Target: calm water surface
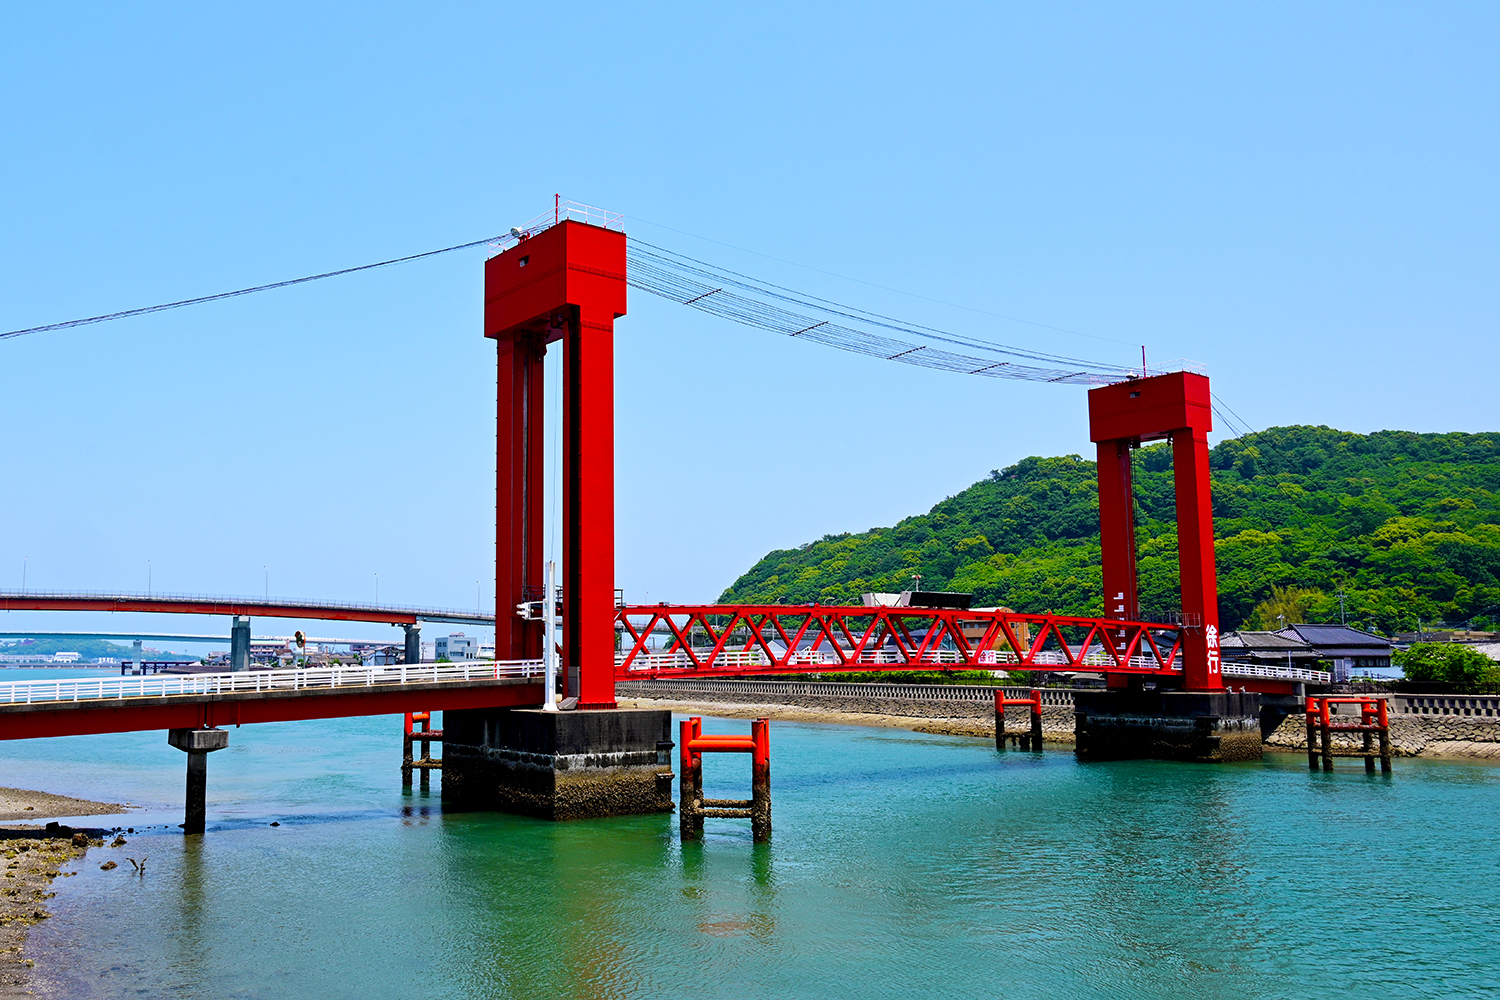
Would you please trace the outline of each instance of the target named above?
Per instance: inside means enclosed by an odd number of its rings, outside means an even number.
[[[142,828],[121,850],[98,849],[55,887],[54,916],[31,933],[42,997],[518,997],[958,997],[1059,998],[1495,997],[1499,994],[1500,770],[1466,763],[1399,761],[1393,778],[1367,777],[1356,763],[1331,775],[1310,774],[1297,756],[1224,767],[1140,762],[1078,766],[1068,752],[998,754],[983,741],[852,727],[772,723],[775,842],[752,846],[745,821],[708,820],[705,843],[678,845],[674,816],[553,824],[496,814],[444,814],[436,797],[400,793],[398,717],[254,726],[231,731],[231,748],[210,756],[209,835],[189,843],[179,833],[184,757],[158,733],[5,743],[0,783],[134,803],[143,808],[114,823]],[[711,797],[748,795],[748,762],[725,754],[706,763]],[[129,874],[125,856],[150,856],[144,878]],[[745,721],[712,720],[709,731],[744,730]]]

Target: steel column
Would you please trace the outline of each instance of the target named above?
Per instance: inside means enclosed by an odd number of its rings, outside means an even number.
[[[579,690],[570,690],[582,708],[614,706],[614,462],[613,317],[594,309],[586,312],[574,306],[568,321],[565,353],[563,489],[564,519],[564,569],[563,602],[565,612],[564,663],[580,667]]]
[[[496,605],[495,634],[497,659],[535,659],[541,655],[541,631],[538,623],[518,618],[515,605],[538,597],[541,585],[544,491],[543,455],[544,423],[543,360],[547,347],[541,335],[524,335],[515,340],[498,339],[496,502]]]
[[[1127,439],[1098,442],[1097,461],[1104,598],[1104,618],[1138,620],[1139,608],[1133,500],[1132,445]]]
[[[1173,435],[1173,461],[1177,512],[1181,605],[1185,626],[1182,633],[1184,685],[1188,690],[1211,690],[1223,687],[1219,639],[1216,572],[1208,447],[1204,430],[1191,428],[1175,431]]]

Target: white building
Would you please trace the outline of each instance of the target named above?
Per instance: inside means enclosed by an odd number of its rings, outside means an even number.
[[[53,654],[53,661],[59,663],[71,663],[78,662],[82,657],[79,652],[67,651],[61,651]]]
[[[453,661],[477,659],[481,643],[479,637],[469,637],[463,632],[436,638],[434,645],[435,659]]]

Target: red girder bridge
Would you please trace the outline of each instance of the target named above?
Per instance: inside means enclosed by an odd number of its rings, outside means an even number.
[[[1165,686],[1205,692],[1223,691],[1206,436],[1213,426],[1208,378],[1184,370],[1150,377],[1126,373],[1089,391],[1091,437],[1098,449],[1104,615],[1096,618],[935,609],[795,606],[616,606],[613,333],[631,284],[690,304],[723,303],[733,318],[738,293],[651,277],[662,261],[640,263],[642,278],[627,278],[627,240],[616,215],[589,213],[575,219],[561,205],[486,262],[483,332],[497,347],[496,615],[313,601],[291,602],[153,595],[0,593],[0,607],[10,610],[116,611],[231,615],[248,651],[250,615],[390,623],[404,627],[409,652],[419,621],[494,623],[499,661],[525,665],[541,661],[543,626],[514,613],[543,594],[544,360],[550,344],[564,343],[562,414],[562,678],[579,709],[613,709],[616,679],[903,669],[1089,670],[1105,672],[1111,687],[1125,688],[1152,674]],[[541,703],[541,687],[531,677],[421,681],[449,687],[418,690],[392,677],[371,680],[359,694],[330,686],[277,691],[113,692],[112,705],[83,709],[11,701],[0,712],[0,738],[208,725],[233,718],[238,722]],[[1173,443],[1182,612],[1172,626],[1143,622],[1137,592],[1130,454],[1140,443],[1163,439]],[[896,355],[960,370],[970,362],[957,354],[913,349]],[[1234,682],[1253,691],[1288,693],[1292,679],[1261,676]],[[664,631],[672,637],[665,651],[648,649],[650,635]],[[826,323],[795,331],[817,340]],[[990,374],[1021,370],[996,364]],[[1046,381],[1077,381],[1067,372]]]
[[[622,644],[616,658],[616,681],[670,678],[695,679],[803,673],[918,670],[1021,670],[1151,676],[1176,686],[1182,680],[1183,625],[1067,616],[1028,614],[1005,610],[962,610],[898,606],[662,605],[621,607],[616,616]],[[1294,693],[1298,684],[1326,680],[1326,674],[1303,669],[1226,664],[1223,669],[1234,685],[1266,693]]]

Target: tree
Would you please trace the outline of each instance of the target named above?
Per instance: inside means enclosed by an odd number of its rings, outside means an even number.
[[[1421,682],[1451,684],[1459,692],[1472,693],[1500,687],[1500,665],[1479,651],[1459,643],[1417,643],[1403,651],[1397,651],[1393,656],[1394,662],[1403,669],[1406,679]]]
[[[1251,617],[1251,624],[1255,629],[1269,630],[1296,623],[1306,623],[1308,609],[1312,604],[1325,596],[1321,590],[1290,585],[1284,587],[1272,585],[1270,595],[1256,606]]]

